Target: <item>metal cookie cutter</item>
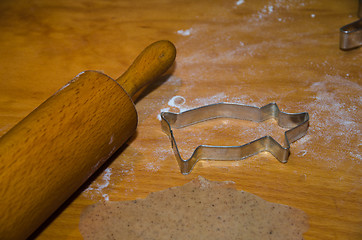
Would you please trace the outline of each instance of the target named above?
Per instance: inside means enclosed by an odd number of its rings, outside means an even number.
[[[344,26],[340,29],[340,49],[345,50],[349,50],[357,48],[361,46],[362,44],[362,0],[359,0],[359,5],[358,16],[360,19],[354,22]]]
[[[271,103],[260,108],[259,107],[228,103],[219,103],[192,109],[181,113],[161,112],[161,125],[163,130],[169,137],[182,174],[189,174],[195,165],[200,160],[240,160],[257,154],[264,151],[269,152],[282,163],[286,163],[290,154],[290,144],[304,136],[307,132],[309,124],[309,116],[307,112],[299,113],[286,113],[279,110],[277,104]],[[217,118],[231,118],[251,121],[260,122],[273,118],[277,121],[278,125],[283,128],[290,128],[285,133],[285,148],[270,136],[265,136],[241,146],[217,146],[201,145],[197,147],[190,158],[186,160],[182,159],[176,143],[172,128],[181,128],[204,121]]]

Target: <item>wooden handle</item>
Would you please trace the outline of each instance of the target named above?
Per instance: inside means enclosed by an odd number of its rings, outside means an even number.
[[[176,50],[174,45],[169,41],[165,40],[161,40],[154,43],[147,47],[135,60],[125,73],[116,80],[132,98],[138,91],[158,77],[166,71],[173,63],[175,59],[176,55]]]

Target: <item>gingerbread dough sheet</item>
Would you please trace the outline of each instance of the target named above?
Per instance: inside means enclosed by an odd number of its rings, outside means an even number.
[[[132,201],[98,203],[88,207],[82,213],[79,226],[81,233],[85,240],[96,239],[125,239],[130,240],[137,239],[155,239],[160,240],[165,239],[201,239],[209,240],[218,239],[271,239],[298,240],[303,239],[303,234],[309,228],[306,214],[300,210],[284,205],[268,202],[250,193],[236,190],[232,182],[214,182],[200,177],[183,186],[171,188],[163,191],[152,193],[146,198]]]

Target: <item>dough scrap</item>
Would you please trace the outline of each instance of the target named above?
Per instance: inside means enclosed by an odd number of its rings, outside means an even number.
[[[103,239],[122,239],[133,240],[154,239],[161,240],[178,239],[182,240],[189,239],[211,240],[215,239],[271,239],[298,240],[303,239],[303,233],[309,229],[307,215],[301,210],[284,205],[268,202],[259,197],[249,193],[235,189],[232,182],[218,182],[210,181],[202,177],[199,177],[181,187],[174,187],[158,192],[152,193],[146,198],[132,201],[110,202],[97,203],[86,208],[81,215],[79,228],[84,240]]]

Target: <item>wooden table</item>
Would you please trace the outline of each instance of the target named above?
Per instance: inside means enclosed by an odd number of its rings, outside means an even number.
[[[310,229],[305,235],[305,239],[362,239],[361,103],[362,55],[361,49],[346,52],[339,49],[339,28],[357,19],[357,1],[314,1],[310,0],[290,1],[279,0],[259,1],[240,0],[194,1],[133,1],[61,0],[57,1],[35,0],[3,0],[0,4],[0,134],[2,135],[58,89],[80,72],[89,69],[100,70],[115,78],[125,71],[140,51],[155,40],[168,39],[175,43],[178,53],[173,72],[158,81],[136,105],[139,115],[139,127],[134,137],[107,162],[103,168],[34,236],[39,239],[81,239],[78,227],[80,213],[85,206],[100,201],[132,200],[169,187],[182,185],[200,175],[211,180],[234,181],[238,189],[247,191],[270,201],[297,207],[305,211],[310,218]],[[203,161],[198,163],[190,175],[181,175],[167,137],[161,130],[159,116],[161,110],[180,111],[216,102],[229,102],[262,106],[274,101],[285,112],[310,112],[309,134],[291,145],[292,154],[287,164],[281,164],[268,152],[241,161],[219,162]],[[182,153],[187,157],[198,144],[210,142],[216,144],[242,144],[268,133],[282,142],[285,129],[278,128],[274,121],[258,124],[243,121],[219,120],[177,131],[176,137]]]

